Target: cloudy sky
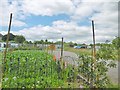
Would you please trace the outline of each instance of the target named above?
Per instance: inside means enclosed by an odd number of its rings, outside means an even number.
[[[0,0],[0,33],[5,34],[7,34],[10,13],[13,13],[13,17],[12,24],[11,33],[15,34],[24,35],[27,40],[32,40],[32,41],[36,40],[47,39],[51,41],[57,41],[61,39],[63,36],[65,41],[71,41],[79,43],[92,43],[92,33],[91,20],[94,20],[95,26],[96,43],[101,43],[106,41],[104,40],[111,40],[115,38],[115,36],[118,36],[118,1],[120,0],[115,0],[112,2],[113,0]]]

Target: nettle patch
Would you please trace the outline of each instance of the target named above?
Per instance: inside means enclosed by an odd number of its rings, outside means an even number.
[[[53,59],[52,55],[49,55],[48,53],[37,51],[17,51],[7,54],[7,61],[5,65],[4,66],[4,77],[2,81],[2,88],[54,88],[63,87],[67,87],[67,78],[69,78],[72,72],[71,73],[72,66],[70,66],[67,68],[63,70],[61,68],[60,62],[55,62]]]

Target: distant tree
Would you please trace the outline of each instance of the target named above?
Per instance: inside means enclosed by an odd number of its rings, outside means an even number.
[[[14,36],[11,32],[9,36],[9,41],[14,41],[15,35]],[[2,39],[4,41],[8,40],[7,39],[7,34],[3,36]]]
[[[41,45],[44,41],[45,40],[41,40]]]
[[[46,42],[48,42],[47,38],[45,41]]]
[[[96,43],[96,46],[100,46],[101,44],[100,43]]]
[[[73,42],[69,42],[69,45],[70,47],[74,47],[74,43]]]
[[[77,43],[74,43],[74,46],[77,46]]]
[[[92,44],[88,45],[92,47],[94,45]]]
[[[29,42],[27,41],[22,42],[25,44],[29,44]]]
[[[30,44],[33,44],[32,41],[27,42]]]
[[[55,44],[61,44],[63,42],[59,41],[56,41]]]
[[[48,42],[47,38],[45,41],[46,45]]]
[[[107,40],[105,42],[106,44],[110,42],[111,41]]]
[[[41,44],[45,41],[42,40],[40,41],[34,41],[34,44]]]
[[[16,43],[22,43],[26,40],[24,36],[20,35],[16,35],[15,39],[14,39]]]
[[[38,44],[38,41],[34,41],[34,44]]]

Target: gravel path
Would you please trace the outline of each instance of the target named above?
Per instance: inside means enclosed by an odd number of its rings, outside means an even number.
[[[75,61],[79,59],[78,58],[77,54],[76,54],[72,52],[67,51],[63,51],[63,60],[68,63],[73,65],[77,65],[77,61]],[[53,53],[51,54],[55,55],[57,60],[60,60],[60,55],[61,57],[60,50],[55,50],[57,51],[52,52],[54,53],[50,52],[48,53]]]
[[[118,62],[116,61],[115,63],[116,63],[117,66],[116,66],[116,68],[109,68],[109,69],[107,73],[108,76],[114,84],[115,83],[115,84],[118,84],[118,70],[120,70],[119,64],[120,65],[120,62]],[[118,69],[119,68],[119,69]]]

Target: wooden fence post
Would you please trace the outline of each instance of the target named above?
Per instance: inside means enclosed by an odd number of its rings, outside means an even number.
[[[60,61],[61,59],[62,69],[63,67],[63,36],[62,38],[61,49],[61,56]]]
[[[11,26],[12,18],[12,12],[10,15],[10,19],[9,24],[7,37],[6,43],[6,47],[4,52],[4,56],[2,66],[2,78],[4,78],[5,65],[6,61],[6,57],[8,45],[10,33]]]
[[[93,47],[92,51],[93,57],[92,67],[93,73],[96,67],[96,54],[95,41],[95,36],[94,25],[94,21],[92,19],[92,26],[93,38]],[[94,79],[92,79],[92,86],[94,83]],[[95,79],[96,79],[96,78],[95,77]]]
[[[11,25],[12,19],[12,12],[10,15],[10,20],[9,24],[7,37],[6,44],[6,48],[4,52],[4,63],[6,63],[6,55],[8,46],[10,34]]]
[[[63,57],[63,36],[62,38],[61,49],[61,60]]]

